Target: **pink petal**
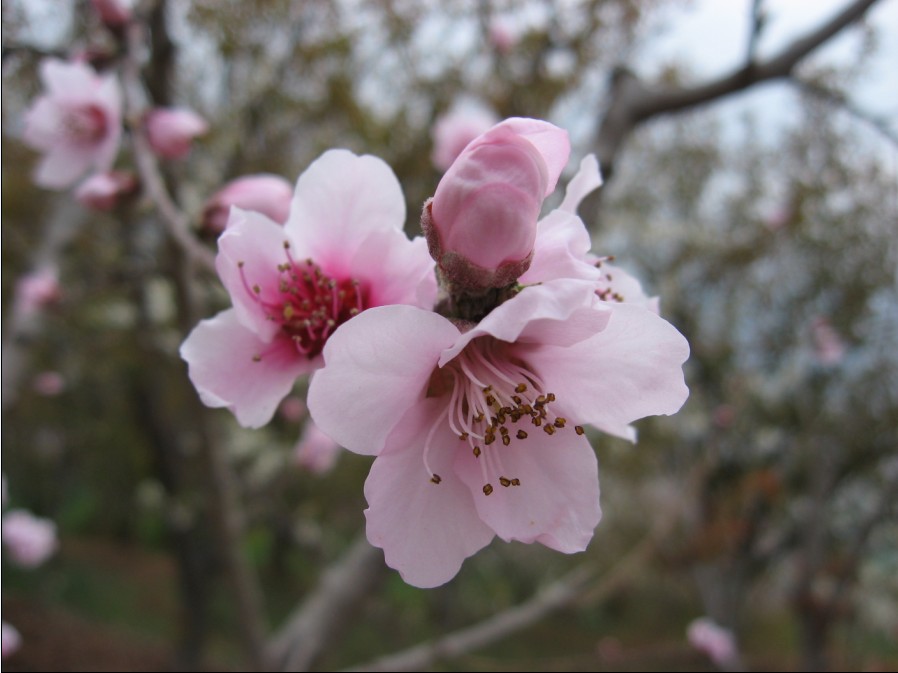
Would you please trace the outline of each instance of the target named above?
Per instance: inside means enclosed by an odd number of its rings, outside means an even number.
[[[459,332],[448,320],[434,313],[409,306],[394,305],[369,309],[340,326],[330,337],[324,348],[325,367],[316,373],[312,379],[308,396],[309,410],[316,423],[338,443],[356,453],[376,456],[384,448],[387,438],[405,413],[424,396],[440,352],[458,338]]]
[[[298,465],[318,475],[323,475],[331,471],[334,467],[341,451],[341,447],[322,431],[311,419],[307,419],[304,425],[302,434],[294,449],[294,459]]]
[[[491,335],[500,340],[512,343],[525,343],[532,342],[565,346],[591,337],[608,323],[610,309],[596,305],[593,285],[583,282],[557,281],[539,285],[527,287],[514,297],[494,309],[477,325],[462,335],[451,347],[444,350],[440,357],[439,365],[443,366],[461,352],[470,341],[480,336]]]
[[[405,202],[399,182],[388,165],[379,158],[369,155],[357,156],[347,150],[330,150],[314,161],[298,179],[290,214],[284,228],[295,241],[302,255],[311,257],[320,265],[334,275],[349,277],[353,272],[348,262],[372,231],[384,229],[402,230],[405,222]]]
[[[79,99],[84,98],[86,93],[94,89],[97,84],[97,76],[91,67],[84,63],[75,61],[69,62],[54,58],[43,59],[39,67],[40,77],[47,91],[53,96]]]
[[[22,639],[20,634],[16,628],[10,624],[4,621],[2,624],[2,658],[6,658],[16,652],[21,646]]]
[[[10,557],[20,566],[28,568],[34,568],[44,563],[57,549],[58,543],[55,523],[51,520],[36,516],[27,510],[14,510],[3,515],[2,522],[2,540]]]
[[[541,154],[546,163],[548,171],[548,182],[545,194],[546,197],[554,191],[558,180],[568,161],[570,153],[570,143],[567,131],[541,120],[526,118],[509,118],[494,128],[503,127],[507,128],[531,142]]]
[[[591,246],[591,239],[580,217],[556,208],[539,221],[533,257],[530,268],[518,279],[521,284],[544,282],[561,278],[570,278],[597,281],[600,275],[593,262],[586,260]]]
[[[550,435],[528,426],[529,436],[522,440],[514,438],[507,448],[498,442],[484,448],[479,458],[469,451],[456,452],[455,470],[468,487],[481,518],[505,541],[539,542],[564,553],[578,552],[586,548],[601,517],[599,500],[598,467],[596,457],[585,436],[577,435],[570,426]],[[483,494],[484,480],[481,462],[494,463],[498,455],[504,474],[488,470],[487,477],[494,490],[490,495]],[[503,487],[498,480],[499,476],[520,480],[520,485]]]
[[[480,520],[468,490],[453,472],[452,461],[460,443],[440,414],[445,408],[445,399],[428,399],[411,408],[387,440],[388,446],[375,460],[365,485],[365,493],[369,506],[366,512],[368,538],[372,545],[384,549],[386,564],[399,571],[406,583],[423,588],[439,586],[455,576],[464,560],[489,543],[493,537],[493,531]],[[441,425],[432,436],[428,460],[429,467],[442,479],[439,484],[432,483],[423,461],[423,448],[434,421]]]
[[[25,114],[23,134],[23,140],[32,148],[46,151],[50,150],[59,143],[62,137],[60,130],[63,119],[60,108],[55,100],[48,96],[39,96]]]
[[[536,368],[549,390],[555,393],[572,419],[581,424],[592,424],[606,432],[632,440],[636,432],[628,425],[637,419],[652,415],[668,415],[677,412],[689,395],[683,378],[682,365],[689,355],[688,342],[673,326],[649,310],[631,304],[616,304],[613,309],[607,327],[590,338],[565,348],[550,346],[535,347],[524,357]]]
[[[63,189],[68,187],[78,179],[91,166],[93,156],[89,153],[62,144],[48,152],[41,160],[34,174],[34,180],[39,186],[50,189]]]
[[[351,275],[368,288],[368,305],[372,307],[393,304],[408,304],[431,310],[436,300],[437,285],[433,261],[427,251],[426,241],[421,237],[409,240],[404,233],[394,230],[376,230],[366,237],[350,261]],[[325,272],[330,273],[330,269],[324,268]]]
[[[559,207],[560,210],[575,214],[582,200],[603,183],[597,159],[591,153],[582,159],[577,173],[569,182],[567,186],[564,199]]]
[[[285,242],[293,252],[292,243],[283,228],[262,214],[232,207],[227,229],[218,239],[219,252],[216,261],[216,268],[222,282],[229,293],[239,321],[248,329],[254,331],[262,341],[269,341],[281,330],[277,323],[268,319],[266,311],[260,302],[280,304],[281,295],[278,289],[281,275],[278,270],[278,266],[287,262]],[[258,286],[259,292],[254,291],[254,286]]]
[[[261,427],[270,421],[280,402],[291,390],[297,377],[311,370],[313,363],[298,354],[289,338],[276,338],[268,344],[238,321],[235,309],[230,309],[198,324],[181,346],[180,355],[188,364],[190,378],[205,405],[212,407],[226,407],[232,411],[241,425],[254,428]]]

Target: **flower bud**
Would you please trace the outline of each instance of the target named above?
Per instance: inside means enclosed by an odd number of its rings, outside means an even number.
[[[131,20],[131,9],[128,3],[123,0],[90,0],[93,8],[105,26],[113,30],[117,30],[121,28]]]
[[[133,193],[137,186],[137,181],[134,175],[120,171],[111,171],[93,175],[82,183],[75,192],[75,198],[82,206],[99,211],[110,211],[116,206],[122,196]]]
[[[154,152],[161,157],[169,159],[179,159],[184,157],[190,152],[192,140],[196,137],[205,134],[208,130],[208,124],[203,118],[191,110],[184,108],[155,108],[148,113],[145,120],[145,126],[148,140]]]
[[[546,122],[531,119],[513,118],[500,123],[468,144],[441,180],[433,198],[425,204],[421,222],[430,250],[445,279],[459,289],[470,293],[509,285],[529,268],[543,199],[554,190],[560,174],[569,156],[569,140],[565,131]]]
[[[293,186],[285,179],[277,175],[265,174],[256,174],[242,177],[229,182],[206,202],[203,213],[203,224],[204,230],[216,235],[222,233],[227,225],[231,206],[236,206],[241,209],[262,213],[277,223],[282,224],[287,220],[293,196]]]

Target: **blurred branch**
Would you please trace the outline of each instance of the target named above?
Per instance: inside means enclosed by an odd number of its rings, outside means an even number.
[[[680,511],[673,506],[658,523],[591,588],[597,573],[592,564],[586,561],[561,578],[536,593],[532,598],[473,625],[420,644],[398,653],[380,658],[366,664],[352,667],[346,671],[422,671],[440,660],[458,658],[533,625],[554,611],[573,604],[584,605],[599,602],[619,590],[643,571],[659,549],[660,543],[668,534],[679,517]]]
[[[253,670],[267,670],[264,646],[265,620],[261,596],[257,581],[243,553],[242,544],[244,524],[234,482],[234,476],[223,448],[216,440],[206,408],[194,399],[194,426],[198,434],[210,475],[211,507],[228,576],[234,595],[242,637]],[[141,123],[133,123],[132,140],[136,164],[145,189],[156,207],[170,238],[185,258],[176,262],[173,274],[178,290],[182,327],[188,330],[199,318],[193,287],[197,266],[214,271],[214,256],[191,233],[188,218],[177,206],[166,188],[158,163],[150,147]],[[147,49],[145,29],[138,21],[128,27],[123,75],[126,102],[129,118],[139,120],[145,108],[146,94],[141,77],[141,55]],[[164,29],[163,3],[152,7],[153,26],[158,31]],[[156,35],[154,44],[169,44]],[[165,52],[164,59],[170,59],[172,54]]]
[[[136,22],[128,27],[126,57],[123,69],[123,83],[128,116],[132,121],[131,137],[135,160],[143,187],[158,211],[168,233],[186,255],[202,268],[214,272],[214,255],[191,233],[190,220],[177,206],[168,191],[160,171],[159,165],[147,139],[140,120],[146,108],[146,95],[141,81],[140,66],[140,55],[146,48],[144,27]]]
[[[16,292],[4,329],[2,348],[2,410],[10,408],[18,398],[21,386],[21,380],[27,369],[27,348],[39,334],[43,325],[43,311],[36,311],[27,307],[28,301],[21,293]],[[59,269],[59,259],[64,249],[79,232],[86,220],[86,212],[65,195],[54,201],[53,209],[33,255],[29,273],[37,272],[43,269]]]
[[[325,571],[316,590],[291,615],[280,631],[272,640],[268,649],[269,661],[276,662],[279,670],[300,671],[308,670],[334,636],[336,631],[345,625],[356,604],[371,590],[383,574],[384,564],[381,550],[370,545],[362,534],[338,562]]]
[[[791,81],[803,92],[835,105],[858,120],[864,122],[882,135],[893,144],[898,146],[898,132],[891,128],[889,120],[883,117],[877,116],[856,106],[842,93],[826,87],[824,85],[797,77],[792,77]]]
[[[753,0],[751,8],[751,22],[748,42],[746,52],[746,63],[753,63],[756,57],[757,49],[760,38],[766,25],[766,14],[763,8],[764,0]]]
[[[789,77],[802,60],[844,29],[859,20],[879,0],[855,0],[827,22],[805,35],[796,39],[771,58],[758,62],[750,60],[732,71],[698,86],[676,88],[646,84],[634,73],[624,68],[618,68],[612,76],[609,107],[600,120],[596,143],[596,151],[606,179],[612,175],[616,158],[630,134],[640,125],[656,116],[688,110],[767,81]]]

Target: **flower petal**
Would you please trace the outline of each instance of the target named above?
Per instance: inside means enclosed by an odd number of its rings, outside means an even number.
[[[407,583],[423,588],[439,586],[455,577],[464,559],[490,543],[494,532],[480,520],[468,489],[453,472],[452,462],[459,443],[442,414],[445,409],[445,399],[426,399],[410,409],[387,440],[388,446],[375,460],[365,485],[365,493],[369,506],[366,511],[368,540],[384,550],[387,565],[398,570]],[[428,465],[441,479],[439,484],[433,483],[424,463],[423,448],[435,422],[439,426],[431,438]]]
[[[377,455],[384,448],[387,438],[407,410],[423,398],[440,352],[458,338],[459,332],[448,320],[434,313],[409,306],[395,305],[368,309],[339,327],[329,338],[323,350],[325,366],[313,376],[308,395],[308,404],[312,417],[322,430],[340,444],[354,452],[367,455]]]
[[[597,281],[601,274],[588,257],[591,244],[591,239],[581,219],[575,215],[556,208],[539,221],[531,266],[517,281],[523,284],[545,282],[561,278],[578,279]]]
[[[290,392],[297,377],[312,370],[312,362],[298,354],[290,340],[285,338],[266,343],[240,322],[234,309],[229,309],[199,323],[181,346],[180,355],[188,363],[190,379],[198,391],[203,402],[210,407],[227,407],[234,413],[239,423],[245,427],[258,428],[269,422],[282,399]]]
[[[74,61],[68,62],[54,58],[49,58],[42,61],[39,68],[39,73],[45,87],[52,96],[73,99],[82,99],[90,95],[89,92],[96,88],[98,80],[96,73],[86,63]]]
[[[367,302],[370,307],[394,304],[408,304],[431,310],[436,300],[437,286],[433,260],[428,253],[426,241],[421,237],[410,240],[399,230],[378,230],[370,233],[351,259],[352,277],[357,279],[368,289]],[[324,268],[325,273],[330,273],[330,269]]]
[[[613,308],[607,327],[590,338],[565,348],[550,346],[536,346],[522,356],[534,367],[549,389],[562,400],[571,418],[577,423],[594,425],[604,431],[631,440],[635,440],[635,431],[628,425],[633,421],[651,415],[668,415],[677,412],[688,396],[681,365],[689,355],[689,343],[672,325],[648,309],[628,304],[616,304]]]
[[[546,197],[554,191],[558,180],[568,161],[570,153],[570,143],[567,131],[541,120],[526,118],[509,118],[493,128],[503,127],[507,128],[531,142],[541,154],[546,163],[548,171],[548,182],[545,194]]]
[[[474,327],[465,333],[449,348],[442,352],[439,363],[441,367],[455,357],[471,340],[488,334],[507,343],[525,343],[532,342],[566,346],[591,337],[608,323],[610,309],[596,302],[594,287],[590,283],[566,280],[562,280],[525,288],[517,295],[494,309]]]
[[[281,276],[277,268],[288,261],[285,245],[293,245],[282,228],[263,214],[232,207],[227,229],[218,239],[219,252],[216,261],[216,268],[222,282],[229,293],[238,319],[248,329],[252,330],[264,341],[270,341],[280,329],[277,323],[268,319],[263,303],[280,304],[282,299],[278,289]]]
[[[34,174],[35,184],[48,189],[64,189],[72,185],[90,166],[94,157],[90,154],[67,145],[63,144],[48,152],[41,160]]]
[[[596,457],[585,436],[577,435],[570,426],[550,436],[534,428],[526,439],[513,439],[509,447],[497,443],[485,448],[479,458],[467,450],[456,453],[455,470],[468,487],[481,518],[505,541],[517,540],[526,543],[537,541],[564,553],[584,551],[601,517],[599,500],[598,467]],[[487,466],[487,477],[494,490],[488,495],[484,495],[483,460]],[[520,485],[500,486],[499,476],[520,480]],[[501,462],[502,474],[497,470]]]
[[[358,156],[347,150],[328,150],[309,166],[298,179],[289,217],[285,227],[297,245],[302,256],[310,256],[322,267],[339,276],[351,276],[353,271],[348,262],[372,231],[384,229],[402,230],[405,222],[405,202],[399,182],[391,169],[382,159],[369,155]]]
[[[575,214],[582,200],[592,192],[603,184],[598,162],[594,154],[590,154],[582,159],[577,174],[568,182],[564,199],[559,207],[560,210]]]

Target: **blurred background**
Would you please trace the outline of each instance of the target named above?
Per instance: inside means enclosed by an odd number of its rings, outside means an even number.
[[[449,115],[476,120],[523,116],[546,119],[570,130],[574,152],[563,185],[587,153],[599,155],[607,184],[580,208],[597,252],[637,275],[692,346],[686,371],[691,397],[678,415],[640,421],[637,445],[591,434],[600,463],[604,517],[587,552],[570,558],[537,546],[495,543],[469,560],[452,583],[428,592],[408,586],[358,539],[364,527],[362,486],[371,460],[344,452],[331,464],[296,456],[305,417],[302,381],[269,427],[241,429],[227,411],[202,408],[176,350],[194,324],[229,304],[215,275],[188,263],[144,190],[105,214],[32,184],[37,154],[20,142],[24,110],[41,91],[37,70],[42,58],[81,55],[102,70],[121,68],[125,40],[101,20],[94,3],[78,0],[5,0],[3,4],[2,233],[4,513],[25,509],[55,523],[59,548],[41,567],[25,568],[3,553],[3,620],[18,628],[22,644],[2,665],[10,670],[240,670],[270,657],[295,670],[369,666],[376,659],[468,627],[485,641],[415,661],[411,670],[895,670],[898,663],[898,166],[898,1],[578,0],[267,0],[159,0],[139,3],[132,20],[143,29],[141,80],[153,104],[190,107],[210,124],[187,158],[163,163],[164,178],[198,242],[214,253],[215,233],[203,216],[206,200],[232,178],[264,171],[294,180],[322,151],[336,146],[380,156],[395,170],[406,193],[409,235],[420,232],[416,216],[446,167],[435,165],[435,126]],[[732,657],[716,658],[686,637],[688,625],[704,615],[732,633],[738,645]],[[524,628],[496,629],[522,604],[537,611]],[[51,282],[34,295],[34,277],[48,271]],[[119,166],[135,163],[126,142]],[[784,73],[772,66],[796,55]],[[23,296],[39,299],[23,314]]]

